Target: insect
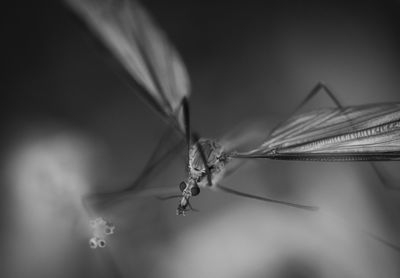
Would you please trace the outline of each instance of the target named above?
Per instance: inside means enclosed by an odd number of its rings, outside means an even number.
[[[177,210],[177,215],[184,215],[188,210],[192,210],[190,199],[200,194],[200,189],[205,187],[247,197],[315,211],[316,207],[290,203],[243,193],[221,185],[221,180],[240,166],[243,159],[264,158],[278,160],[326,161],[369,161],[398,160],[400,156],[400,104],[394,103],[344,107],[324,84],[318,83],[296,110],[295,113],[319,92],[326,92],[336,105],[336,108],[316,110],[291,117],[274,128],[259,147],[241,153],[232,148],[228,148],[216,140],[201,138],[191,130],[189,105],[190,83],[186,69],[178,53],[170,43],[165,35],[156,25],[141,5],[135,1],[121,0],[65,0],[97,36],[119,63],[133,86],[175,131],[181,137],[185,138],[187,149],[187,179],[179,184],[181,194],[165,197],[161,199],[180,198]],[[158,163],[174,151],[167,151],[160,156],[161,142],[151,157],[140,180],[149,175]],[[138,190],[140,182],[135,183],[120,194]],[[379,173],[377,167],[373,165],[374,170]]]
[[[316,85],[288,119],[275,127],[258,147],[243,152],[236,149],[243,141],[249,140],[247,132],[243,130],[241,138],[216,141],[211,139],[201,138],[191,130],[189,109],[190,83],[187,71],[178,53],[140,4],[135,1],[123,0],[65,0],[82,21],[95,33],[100,42],[117,61],[116,65],[132,86],[172,128],[160,140],[139,178],[132,184],[119,192],[107,193],[90,196],[105,201],[116,200],[132,195],[141,196],[166,194],[170,190],[160,189],[144,189],[144,185],[153,172],[177,151],[184,139],[186,146],[187,179],[179,184],[180,194],[158,197],[162,199],[180,198],[176,212],[180,216],[193,209],[190,203],[190,198],[200,195],[200,188],[210,188],[241,196],[309,210],[316,210],[316,207],[291,203],[240,192],[221,185],[222,179],[229,175],[249,159],[262,158],[278,160],[325,161],[384,161],[400,159],[400,104],[394,103],[344,107],[323,82]],[[320,92],[325,92],[335,104],[336,108],[322,109],[300,114],[297,113],[307,103]],[[174,136],[179,138],[170,148],[165,148],[164,143]],[[379,241],[395,249],[398,247],[372,234],[368,234]],[[370,163],[373,169],[384,184],[387,185],[375,164]]]
[[[119,66],[128,74],[129,81],[162,117],[166,121],[170,124],[178,135],[185,138],[187,149],[187,179],[179,184],[179,189],[181,190],[180,199],[177,210],[177,215],[184,215],[188,210],[192,210],[189,199],[200,194],[200,187],[207,187],[213,189],[218,189],[229,193],[309,210],[315,210],[317,207],[291,203],[243,193],[223,186],[219,183],[226,174],[234,171],[240,163],[232,161],[236,152],[216,140],[201,138],[191,130],[189,109],[190,83],[186,69],[177,52],[169,42],[164,34],[140,5],[135,1],[67,0],[67,2],[80,17],[97,35],[100,40],[119,62]],[[160,148],[156,148],[155,154],[159,156],[159,150],[163,147],[160,143]],[[138,189],[138,186],[131,186],[130,189]],[[129,189],[125,189],[121,194],[126,194]],[[175,198],[179,196],[174,195],[166,198]],[[231,143],[227,145],[235,145]]]

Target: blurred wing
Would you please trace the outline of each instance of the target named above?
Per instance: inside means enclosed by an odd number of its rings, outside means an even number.
[[[140,174],[135,181],[123,189],[118,191],[99,193],[90,194],[85,197],[84,202],[87,208],[94,207],[101,208],[122,202],[123,201],[130,201],[136,197],[153,196],[161,196],[167,193],[175,192],[177,189],[176,187],[170,188],[167,187],[163,190],[159,190],[153,187],[149,186],[149,179],[153,179],[158,175],[160,171],[165,169],[169,163],[181,153],[185,144],[182,136],[178,136],[174,129],[169,128],[160,139],[152,154]]]
[[[265,121],[260,121],[256,119],[253,119],[244,121],[232,128],[217,141],[224,147],[224,151],[228,153],[232,151],[247,150],[250,148],[258,146],[265,140]]]
[[[236,155],[240,157],[265,157],[277,159],[322,160],[330,161],[345,160],[388,160],[400,158],[400,104],[396,103],[377,104],[347,107],[343,109],[335,108],[317,110],[295,116],[290,119],[272,133],[270,137],[258,148],[246,153]]]
[[[169,42],[165,34],[161,31],[142,6],[135,1],[123,0],[64,0],[96,34],[127,72],[130,77],[143,89],[142,93],[152,106],[164,116],[175,119],[183,132],[182,115],[179,109],[182,99],[190,95],[190,82],[186,69],[177,52]]]
[[[98,194],[85,196],[82,201],[85,208],[91,215],[95,215],[95,212],[99,211],[119,205],[126,205],[133,202],[138,199],[149,198],[156,198],[165,196],[176,195],[180,194],[178,187],[153,187],[143,189],[137,192],[127,191],[129,192],[104,193],[105,194],[100,193]]]

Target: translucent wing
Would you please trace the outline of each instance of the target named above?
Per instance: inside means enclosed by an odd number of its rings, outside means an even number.
[[[182,99],[190,95],[190,83],[186,69],[178,54],[165,35],[156,25],[142,6],[135,1],[123,0],[64,0],[96,34],[123,67],[131,78],[142,88],[142,93],[152,106],[163,115],[177,120],[182,131],[183,127],[179,109]]]
[[[149,179],[153,178],[175,158],[182,152],[184,145],[183,138],[176,133],[174,129],[168,128],[167,130],[161,138],[158,143],[139,176],[134,182],[119,191],[90,194],[86,196],[83,201],[86,208],[93,207],[100,208],[124,201],[129,201],[138,197],[161,196],[171,192],[175,192],[177,189],[176,187],[154,188],[148,186],[149,182]]]
[[[359,106],[351,106],[343,109],[335,108],[316,110],[295,116],[290,119],[273,132],[261,146],[249,152],[236,154],[242,157],[267,157],[277,159],[322,160],[332,161],[343,160],[387,160],[400,159],[400,104],[395,103],[375,104]]]

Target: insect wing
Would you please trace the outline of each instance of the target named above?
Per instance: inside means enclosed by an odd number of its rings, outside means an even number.
[[[121,190],[105,193],[98,193],[87,195],[84,199],[84,204],[87,206],[103,207],[126,200],[131,200],[137,197],[156,196],[161,196],[176,190],[176,187],[170,188],[166,187],[163,189],[152,188],[149,184],[149,180],[155,178],[159,173],[162,170],[172,161],[181,154],[184,149],[184,139],[173,129],[169,127],[160,139],[152,154],[149,158],[143,169],[134,182]]]
[[[281,154],[296,154],[300,158],[302,154],[337,154],[352,154],[375,153],[375,154],[400,151],[400,104],[394,103],[388,104],[377,104],[358,106],[351,106],[343,109],[337,108],[329,108],[317,110],[302,114],[292,117],[271,134],[271,136],[259,147],[249,152],[237,155],[244,157],[271,157],[273,152],[276,159]]]
[[[174,118],[179,125],[179,129],[183,130],[182,112],[178,111],[183,98],[190,96],[190,81],[185,67],[178,53],[170,43],[165,35],[157,26],[142,6],[135,1],[123,0],[65,0],[87,25],[96,33],[98,37],[123,67],[131,78],[143,89],[146,98],[151,100],[150,104],[164,116]]]
[[[220,144],[224,147],[224,151],[228,153],[233,151],[244,150],[257,146],[265,139],[265,121],[260,121],[252,119],[253,120],[246,120],[232,128],[226,133],[218,140]]]

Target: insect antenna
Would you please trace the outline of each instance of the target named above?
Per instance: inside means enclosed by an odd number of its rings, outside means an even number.
[[[280,204],[288,206],[297,208],[311,211],[315,211],[319,209],[317,206],[302,205],[300,204],[292,203],[279,200],[273,199],[268,198],[250,194],[242,192],[217,184],[216,187],[222,191],[226,192],[227,193],[244,197],[263,201],[268,202]]]

